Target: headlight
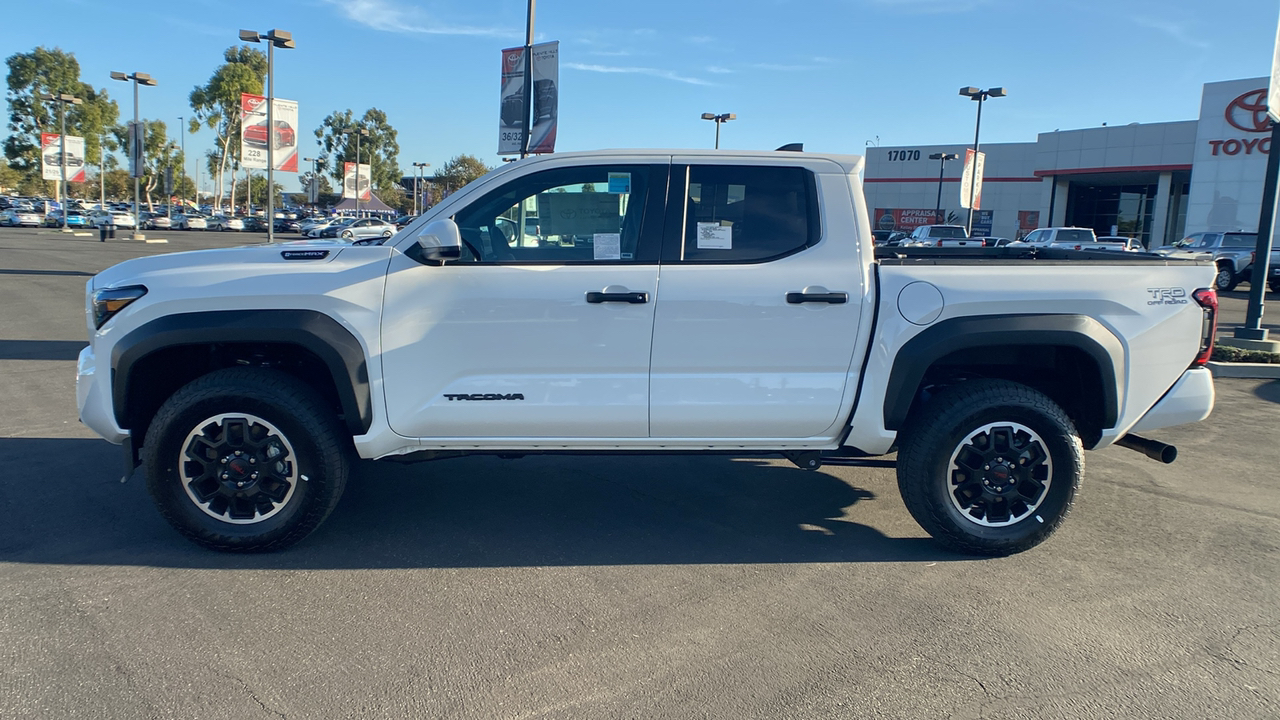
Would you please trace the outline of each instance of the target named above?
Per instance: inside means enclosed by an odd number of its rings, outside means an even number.
[[[144,286],[136,285],[116,288],[106,288],[95,291],[93,295],[93,301],[95,328],[101,328],[108,320],[133,302],[147,294],[148,290]]]

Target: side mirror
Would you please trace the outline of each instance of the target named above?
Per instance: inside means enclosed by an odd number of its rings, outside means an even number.
[[[454,221],[448,218],[431,222],[419,234],[417,240],[418,245],[421,249],[423,260],[432,265],[442,265],[451,260],[458,260],[461,256],[461,238],[459,229]]]

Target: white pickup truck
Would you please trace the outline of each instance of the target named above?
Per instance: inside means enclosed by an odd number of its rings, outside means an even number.
[[[860,157],[802,153],[644,150],[556,154],[507,164],[457,192],[392,238],[361,244],[315,241],[160,255],[126,261],[95,276],[85,289],[89,344],[79,356],[77,389],[81,420],[105,439],[124,444],[127,474],[141,461],[155,504],[180,533],[209,548],[236,551],[282,548],[309,534],[335,508],[354,458],[412,461],[476,454],[688,453],[780,454],[806,469],[893,453],[904,502],[926,531],[948,546],[973,554],[1008,554],[1038,545],[1064,521],[1083,475],[1083,451],[1118,443],[1170,462],[1175,448],[1134,434],[1206,418],[1215,398],[1207,361],[1217,315],[1213,264],[1140,255],[1007,248],[885,249],[877,258],[862,191]]]

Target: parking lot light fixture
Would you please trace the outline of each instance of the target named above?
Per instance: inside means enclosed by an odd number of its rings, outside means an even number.
[[[421,215],[420,204],[420,181],[425,171],[425,167],[430,167],[430,163],[413,162],[416,171],[414,187],[414,215]]]
[[[267,116],[267,185],[266,189],[267,199],[266,207],[268,242],[274,242],[274,150],[275,142],[273,69],[274,61],[273,52],[275,48],[291,49],[297,47],[290,32],[273,29],[264,34],[242,29],[239,33],[239,38],[246,42],[266,41],[268,46],[268,65],[266,94]]]
[[[732,113],[723,113],[719,114],[709,113],[702,113],[701,118],[705,120],[713,121],[716,127],[715,144],[715,149],[718,149],[720,136],[720,126],[725,122],[736,119],[736,114]]]
[[[318,204],[319,193],[318,178],[318,158],[303,157],[302,161],[312,163],[311,184],[311,188],[308,193],[308,199],[313,206]]]
[[[154,86],[158,84],[148,73],[136,72],[127,75],[123,73],[111,71],[110,76],[113,80],[124,81],[132,81],[134,86],[134,127],[137,128],[139,121],[139,96],[138,89],[139,85]],[[142,240],[146,238],[140,233],[140,214],[139,210],[140,198],[140,178],[142,158],[145,146],[132,149],[131,156],[137,159],[138,168],[134,168],[138,174],[134,178],[134,231],[132,236],[133,240]],[[145,141],[145,132],[140,130],[134,130],[138,137],[131,134],[130,143],[136,143],[140,140]]]
[[[977,168],[977,158],[979,150],[979,141],[982,105],[985,99],[1005,97],[1007,93],[1005,88],[997,87],[984,90],[971,86],[960,88],[959,95],[965,96],[978,103],[975,131],[975,139],[973,149],[975,166],[971,174],[970,183],[968,217],[966,227],[968,235],[972,233],[972,227],[976,194]]]
[[[57,102],[59,106],[60,138],[60,157],[59,162],[61,177],[59,185],[59,202],[62,224],[61,232],[70,232],[67,220],[67,181],[66,168],[67,164],[65,108],[67,104],[80,105],[84,101],[72,95],[64,93],[56,95],[41,93],[40,98],[49,102]]]

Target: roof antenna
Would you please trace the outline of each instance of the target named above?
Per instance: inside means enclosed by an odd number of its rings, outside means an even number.
[[[777,148],[776,151],[783,152],[803,152],[803,143],[789,143]]]

